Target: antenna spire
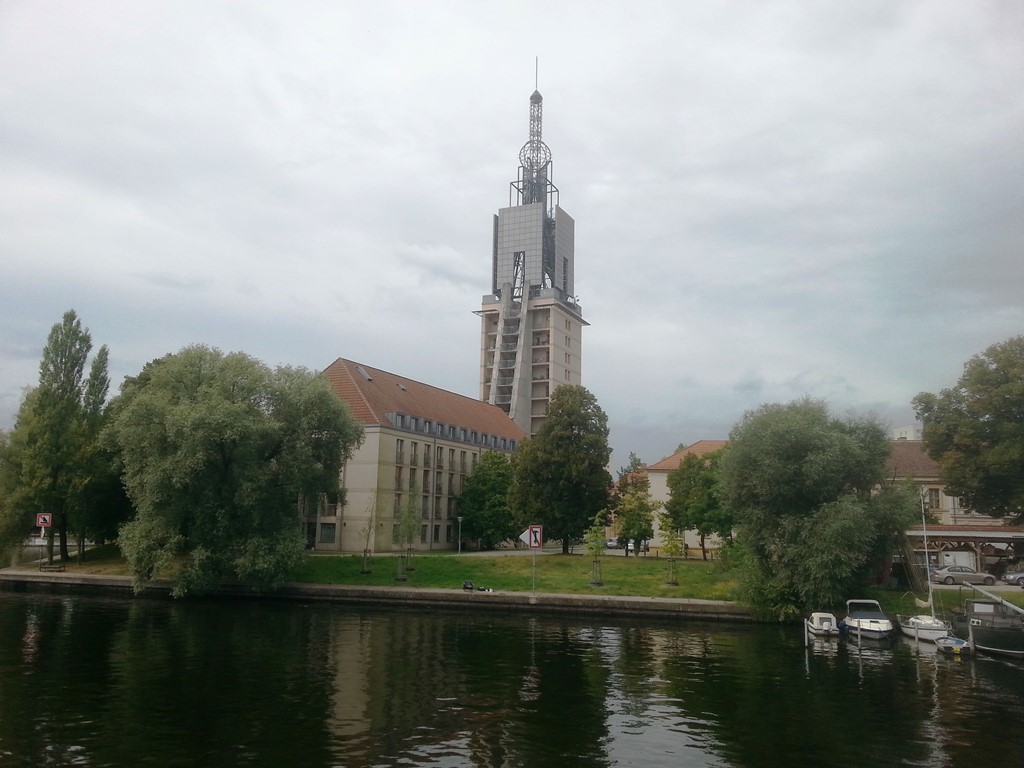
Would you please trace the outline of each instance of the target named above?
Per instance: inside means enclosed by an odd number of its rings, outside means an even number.
[[[539,89],[538,81],[539,83],[539,56],[535,56],[535,90]]]

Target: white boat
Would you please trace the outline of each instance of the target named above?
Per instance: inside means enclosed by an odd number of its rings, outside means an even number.
[[[857,639],[874,640],[887,640],[892,639],[897,635],[896,630],[892,622],[883,612],[878,601],[869,599],[852,599],[847,601],[847,614],[839,623],[840,631],[846,635]]]
[[[939,652],[952,656],[963,656],[970,655],[973,649],[968,641],[950,635],[936,638],[934,641]]]
[[[813,612],[806,621],[806,627],[809,634],[817,637],[838,636],[839,632],[839,624],[835,615],[827,612]]]
[[[897,619],[901,632],[905,635],[918,641],[935,642],[939,638],[953,635],[952,625],[948,622],[935,617],[932,580],[927,574],[927,569],[930,565],[924,498],[922,493],[921,500],[921,517],[925,556],[926,580],[928,587],[928,601],[925,603],[915,598],[918,607],[927,607],[931,610],[931,614],[920,614],[912,616],[897,615]]]
[[[918,641],[935,642],[937,638],[948,636],[952,634],[952,627],[950,623],[942,620],[933,615],[927,614],[920,614],[912,616],[896,615],[902,633],[907,636]]]

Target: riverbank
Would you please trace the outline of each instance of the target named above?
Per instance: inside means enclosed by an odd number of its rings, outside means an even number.
[[[754,618],[746,608],[732,601],[611,595],[556,594],[540,592],[482,591],[476,590],[292,583],[271,594],[255,594],[243,588],[226,586],[215,592],[218,596],[238,598],[330,602],[356,604],[520,612],[634,616],[705,621],[754,622]],[[61,572],[41,572],[33,566],[0,569],[0,591],[91,595],[110,594],[133,597],[131,578],[126,576]],[[152,598],[170,598],[170,582],[156,580],[140,596]]]

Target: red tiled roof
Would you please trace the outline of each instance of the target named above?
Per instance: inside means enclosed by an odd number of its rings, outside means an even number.
[[[676,469],[682,461],[684,457],[691,454],[698,455],[703,455],[723,448],[728,444],[728,440],[700,440],[686,447],[648,467],[647,472],[668,472]]]
[[[939,477],[939,469],[937,463],[926,454],[923,441],[917,440],[890,440],[891,453],[886,464],[887,476],[895,479],[908,478],[923,479]]]
[[[393,425],[386,414],[399,413],[448,425],[465,428],[518,441],[527,437],[503,410],[493,405],[346,359],[339,358],[323,372],[337,396],[348,404],[355,419],[362,425]]]

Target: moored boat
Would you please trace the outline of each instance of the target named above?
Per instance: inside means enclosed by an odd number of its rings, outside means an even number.
[[[953,614],[952,623],[954,634],[959,638],[973,645],[976,650],[1003,655],[1024,658],[1024,610],[981,588],[971,585],[974,590],[983,594],[983,598],[973,597],[966,599],[962,611],[958,611]]]
[[[806,621],[807,632],[812,635],[818,637],[838,636],[839,632],[839,625],[835,615],[827,612],[813,612]]]
[[[881,609],[880,605],[876,600],[866,599],[852,599],[847,601],[847,614],[839,623],[840,631],[846,635],[860,639],[883,640],[893,639],[896,635],[896,630],[892,622]]]
[[[962,639],[951,635],[947,635],[935,638],[934,642],[938,651],[946,655],[955,656],[964,656],[972,654],[972,648],[968,641]]]
[[[953,632],[950,623],[928,614],[920,614],[912,616],[905,616],[897,614],[897,619],[901,632],[910,638],[921,641],[935,642],[937,638],[948,636]]]

